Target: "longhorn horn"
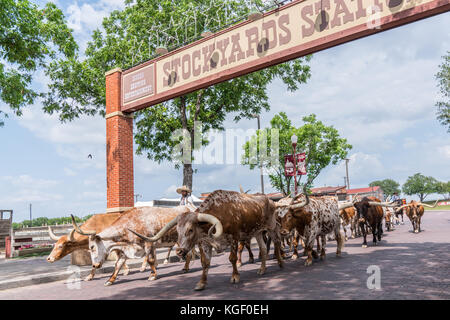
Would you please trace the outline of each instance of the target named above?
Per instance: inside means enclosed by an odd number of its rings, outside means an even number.
[[[48,226],[48,231],[49,235],[52,240],[57,241],[62,237],[60,235],[59,237],[54,234],[50,226]]]
[[[291,205],[291,209],[295,210],[298,209],[299,209],[309,204],[310,200],[309,199],[308,192],[306,190],[306,183],[303,188],[303,194],[304,194],[306,198],[305,201],[302,202],[298,204],[293,205]],[[293,200],[297,199],[301,194],[300,194],[296,196],[295,196]],[[291,201],[291,204],[294,202],[292,201]]]
[[[71,232],[70,232],[68,237],[69,241],[73,242],[74,241],[74,237],[75,229],[72,229]]]
[[[213,225],[208,232],[208,235],[210,235],[213,229],[213,227],[215,227],[216,231],[212,236],[217,239],[221,236],[223,232],[223,228],[222,224],[219,219],[218,219],[214,216],[210,214],[198,213],[198,217],[197,218],[199,222],[205,222],[209,223]]]
[[[245,193],[242,187],[242,185],[239,185],[240,191],[240,193]]]
[[[295,201],[296,200],[304,193],[300,193],[298,194],[294,197],[292,199],[290,203],[291,206]]]
[[[354,195],[353,198],[352,202],[354,203],[357,202],[357,196],[360,194],[358,193]]]
[[[347,202],[345,203],[339,204],[339,210],[342,210],[353,206],[355,204],[352,202]]]
[[[404,204],[406,205],[403,205],[395,209],[395,212],[398,212],[404,208],[409,206],[409,204]]]
[[[435,204],[433,206],[420,202],[418,203],[421,205],[427,207],[432,208],[436,207],[439,200],[436,200]]]
[[[159,240],[161,238],[172,228],[177,224],[178,217],[176,217],[165,225],[156,235],[152,237],[148,237],[138,233],[130,229],[127,229],[131,232],[142,239],[148,242],[155,242]]]
[[[369,205],[374,206],[392,207],[396,207],[397,205],[398,204],[388,202],[384,202],[368,201]]]
[[[94,231],[87,231],[85,232],[80,229],[77,224],[73,215],[71,215],[72,221],[73,227],[74,225],[74,230],[78,233],[82,235],[88,236],[95,235],[96,235],[96,232]]]

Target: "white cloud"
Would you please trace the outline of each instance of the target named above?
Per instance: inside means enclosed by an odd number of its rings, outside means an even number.
[[[385,167],[380,159],[380,154],[369,154],[361,152],[357,152],[349,155],[349,179],[351,188],[367,186],[370,181],[377,180],[379,176],[383,176],[387,173]],[[334,185],[344,185],[344,176],[346,175],[345,160],[335,166],[331,166],[325,169],[318,177],[314,184],[316,187]]]
[[[69,168],[64,168],[64,171],[67,176],[75,176],[78,174],[75,171]]]
[[[446,146],[441,146],[437,148],[438,152],[438,154],[442,156],[446,159],[450,160],[450,145],[444,145]]]
[[[102,21],[105,16],[109,13],[103,9],[95,9],[92,5],[88,4],[82,4],[80,7],[77,2],[67,7],[68,18],[67,19],[69,28],[72,28],[75,32],[79,32],[83,31],[83,28],[87,28],[88,30],[92,30],[98,27]]]
[[[174,197],[176,195],[178,196],[177,192],[176,194],[176,189],[179,187],[175,185],[171,185],[163,192],[164,196],[169,196]]]
[[[30,108],[24,110],[22,117],[16,117],[17,122],[22,126],[30,131],[38,137],[54,145],[58,155],[71,161],[73,168],[66,168],[65,171],[69,176],[74,174],[73,169],[82,169],[90,167],[101,169],[105,168],[106,132],[106,120],[100,117],[91,117],[83,116],[71,122],[65,123],[60,122],[57,115],[50,115],[46,114],[40,109],[42,105],[38,104]],[[89,154],[93,158],[88,158]]]
[[[418,143],[417,143],[416,139],[415,139],[411,137],[407,137],[404,139],[403,146],[404,149],[413,148],[417,147]]]
[[[0,202],[5,203],[42,202],[53,201],[62,199],[62,195],[52,192],[60,183],[59,181],[46,179],[35,178],[27,174],[22,174],[17,176],[6,176],[0,177],[2,188],[0,188]]]

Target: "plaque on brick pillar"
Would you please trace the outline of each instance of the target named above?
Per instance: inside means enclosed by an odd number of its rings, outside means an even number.
[[[90,265],[92,264],[90,254],[88,250],[75,250],[71,255],[71,264],[74,265],[82,266],[86,265]]]

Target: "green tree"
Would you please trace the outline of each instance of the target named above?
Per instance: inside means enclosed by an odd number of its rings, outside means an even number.
[[[446,55],[442,57],[444,59],[443,63],[439,66],[440,70],[435,76],[438,81],[438,86],[441,94],[443,98],[443,101],[439,101],[436,103],[437,109],[437,119],[443,126],[447,126],[447,131],[450,132],[450,51],[448,51]]]
[[[34,219],[30,221],[31,220],[25,220],[21,222],[12,224],[13,229],[25,228],[30,227],[36,227],[48,225],[52,225],[71,224],[72,222],[70,215],[69,217],[58,217],[54,218],[40,217]],[[92,217],[92,214],[91,214],[81,218],[74,216],[76,221],[80,223],[85,221],[91,217]]]
[[[245,17],[251,9],[247,2],[235,0],[217,0],[214,7],[210,7],[211,0],[178,0],[175,6],[173,1],[141,0],[136,2],[128,1],[124,11],[115,11],[103,21],[103,30],[95,30],[85,53],[86,59],[64,59],[55,61],[51,64],[48,75],[52,81],[49,94],[45,102],[45,110],[50,113],[57,112],[62,121],[72,120],[82,114],[92,115],[99,114],[104,115],[105,97],[104,73],[116,67],[126,69],[137,63],[136,56],[141,60],[148,60],[154,56],[156,44],[146,39],[156,39],[156,27],[163,29],[169,45],[176,44],[180,31],[180,26],[176,24],[189,14],[196,14],[195,23],[183,27],[183,35],[188,39],[197,39],[202,30],[209,29],[213,31],[224,27],[219,21],[223,21],[231,12],[238,17]],[[194,147],[194,122],[202,122],[203,135],[201,139],[201,145],[207,145],[206,133],[211,129],[224,130],[223,123],[228,113],[233,113],[235,122],[245,118],[251,118],[252,114],[259,113],[263,110],[269,110],[267,87],[275,78],[281,79],[290,91],[297,90],[300,84],[305,83],[310,76],[310,68],[306,63],[311,57],[306,57],[265,69],[197,91],[135,113],[135,122],[136,126],[135,139],[138,154],[145,154],[148,158],[158,162],[175,160],[174,153],[180,140],[171,138],[173,131],[182,130],[191,138],[191,161]],[[191,163],[183,163],[183,184],[192,187],[193,168]]]
[[[438,181],[434,178],[430,176],[425,176],[419,173],[417,173],[412,176],[409,176],[407,180],[403,185],[402,188],[403,193],[410,195],[417,195],[421,202],[425,199],[427,195],[437,192]]]
[[[40,68],[46,69],[49,60],[60,57],[69,58],[73,57],[77,49],[77,45],[72,36],[71,30],[67,26],[63,13],[52,3],[47,3],[44,9],[40,9],[34,4],[26,0],[0,0],[0,100],[7,104],[14,113],[20,116],[24,107],[34,103],[35,99],[45,94],[32,88],[33,76],[36,70]],[[0,116],[6,117],[7,113],[0,112]],[[5,123],[0,117],[0,127]]]
[[[401,192],[400,188],[400,184],[395,181],[391,179],[383,179],[385,180],[374,181],[369,184],[370,187],[379,186],[383,191],[386,196],[392,196],[395,192],[399,193]]]
[[[242,160],[242,164],[247,165],[252,169],[258,167],[261,160],[263,168],[268,169],[270,182],[272,187],[286,195],[290,194],[295,181],[293,177],[286,177],[284,173],[284,155],[292,153],[291,135],[295,134],[298,138],[297,149],[297,153],[302,152],[306,153],[307,182],[306,182],[308,189],[320,173],[324,168],[331,164],[336,164],[347,157],[349,151],[352,147],[345,138],[341,138],[338,132],[334,127],[324,125],[321,121],[317,120],[316,115],[312,114],[303,118],[304,125],[297,128],[293,126],[286,113],[282,112],[273,117],[271,121],[271,128],[260,130],[243,145],[244,151]],[[269,153],[260,148],[260,140],[267,140],[267,149],[272,149],[272,138],[268,131],[272,129],[278,129],[279,148],[278,163],[273,163]],[[256,146],[258,159],[254,159],[254,154],[251,150],[252,146]],[[300,185],[302,177],[301,175],[296,177]]]
[[[437,182],[436,189],[436,193],[443,195],[443,197],[445,197],[448,199],[450,199],[450,181],[446,181],[448,182]]]

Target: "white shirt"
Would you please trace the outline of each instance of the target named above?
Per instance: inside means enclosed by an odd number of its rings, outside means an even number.
[[[182,195],[179,206],[187,205],[188,203],[192,205],[193,206],[195,206],[193,202],[193,200],[191,196],[183,197]]]

